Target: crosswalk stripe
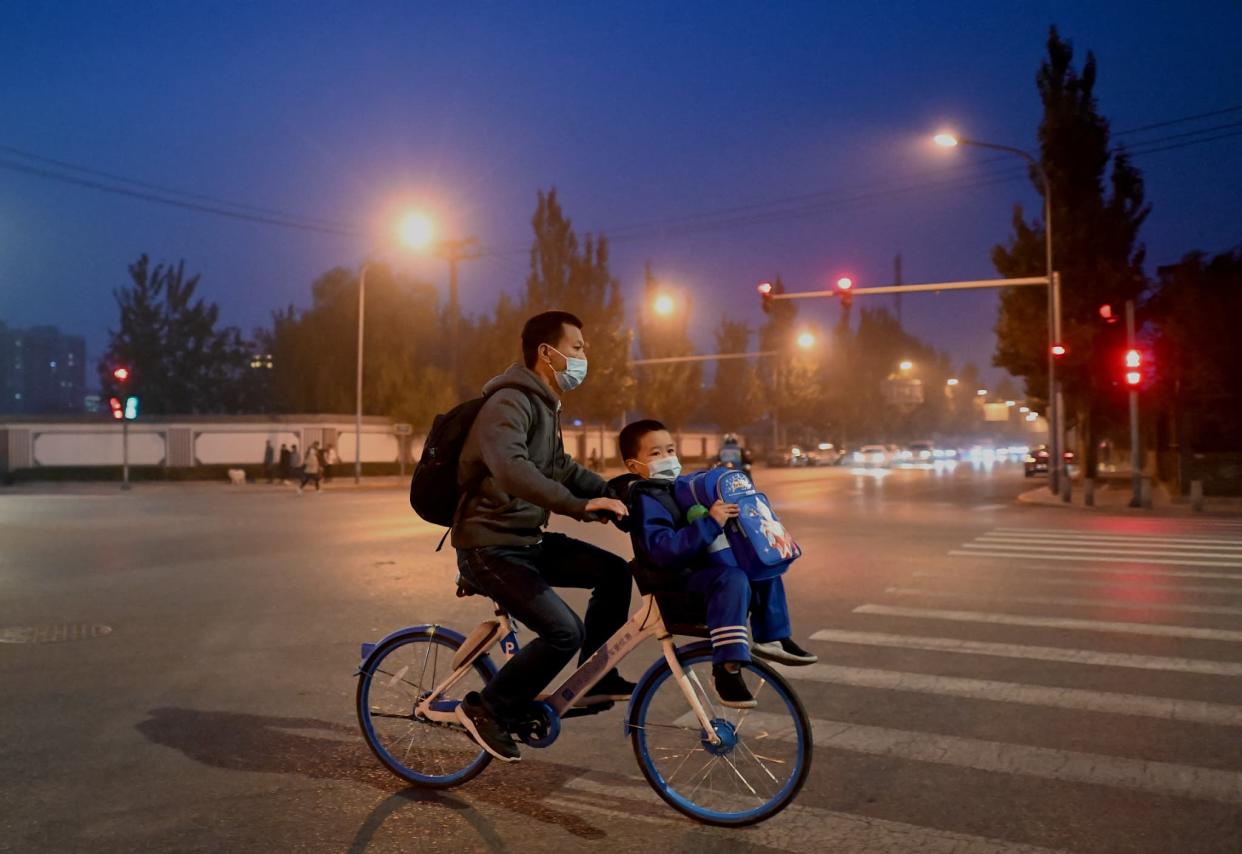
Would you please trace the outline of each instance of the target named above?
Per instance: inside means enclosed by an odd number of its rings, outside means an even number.
[[[801,852],[807,850],[807,839],[814,839],[816,850],[850,852],[919,852],[923,854],[1059,854],[1053,850],[1032,845],[976,836],[889,820],[805,806],[795,802],[769,821],[745,829],[746,843],[775,849]],[[585,776],[568,780],[559,791],[579,792],[591,797],[572,799],[572,807],[628,819],[636,816],[650,822],[666,823],[672,827],[685,827],[685,821],[668,810],[667,814],[639,816],[625,805],[606,806],[600,803],[602,798],[612,798],[663,804],[648,786],[607,784]],[[715,837],[727,851],[738,843],[738,831],[733,829],[702,827],[695,832]]]
[[[890,587],[884,591],[889,595],[957,599],[973,599],[999,603],[1010,602],[1024,604],[1084,607],[1095,607],[1131,609],[1144,609],[1213,615],[1242,616],[1242,607],[1190,605],[1175,603],[1143,602],[1080,597],[1056,597],[1021,595],[997,595],[924,588]]]
[[[1154,761],[866,725],[823,719],[812,719],[813,742],[818,747],[966,768],[973,770],[1137,790],[1162,795],[1235,804],[1242,803],[1242,773]],[[791,736],[789,716],[763,712],[749,712],[739,730],[765,731],[777,739]],[[691,712],[676,723],[689,726],[697,720]]]
[[[1031,616],[973,611],[929,609],[869,604],[864,604],[853,609],[854,613],[987,624],[1005,625],[1143,635],[1232,642],[1242,642],[1242,631],[1133,622],[1101,621],[1070,618]]]
[[[1068,648],[1025,645],[876,632],[824,629],[813,632],[811,640],[848,644],[945,652],[1085,665],[1200,674],[1215,676],[1242,676],[1242,663],[1097,651]]]
[[[981,543],[1071,546],[1077,547],[1084,546],[1106,547],[1118,549],[1172,549],[1194,551],[1222,551],[1229,554],[1242,553],[1242,545],[1166,540],[1135,539],[1121,540],[1089,538],[1070,538],[1051,536],[1016,536],[996,534],[978,536],[973,542]]]
[[[1187,551],[1178,546],[1163,550],[1158,547],[1130,547],[1115,545],[1027,545],[997,540],[977,540],[973,542],[963,542],[962,549],[1012,549],[1018,551],[1050,551],[1060,555],[1118,555],[1140,560],[1144,557],[1218,557],[1223,560],[1242,560],[1242,551]]]
[[[1235,568],[1242,568],[1242,562],[1208,561],[1185,559],[1147,558],[1136,556],[1123,557],[1104,555],[1076,555],[1030,552],[1014,547],[1004,551],[986,551],[967,549],[955,549],[948,552],[949,556],[965,556],[1034,559],[1035,560],[1143,564]],[[1207,577],[1228,577],[1226,576],[1203,576]]]
[[[1123,531],[1095,530],[1087,528],[1020,528],[1010,525],[997,525],[993,530],[1016,534],[1055,534],[1059,536],[1116,536],[1133,537],[1156,536],[1183,536],[1187,537],[1206,536],[1219,536],[1223,533],[1232,533],[1233,529],[1222,531],[1213,529],[1209,530],[1174,531],[1170,533],[1163,531]],[[1238,533],[1242,534],[1242,528],[1237,528]]]
[[[823,664],[806,666],[780,666],[785,678],[874,689],[912,692],[981,700],[1155,718],[1165,720],[1242,727],[1242,706],[1138,695],[1045,686]]]
[[[1019,580],[1024,584],[1039,586],[1055,586],[1134,591],[1171,591],[1194,594],[1221,594],[1242,597],[1242,588],[1219,585],[1171,584],[1153,583],[1136,579],[1133,573],[1125,571],[1091,569],[1086,571],[1096,574],[1107,573],[1122,576],[1116,580],[1092,580],[1025,577]],[[996,580],[982,576],[978,577],[964,576],[959,573],[916,571],[911,576],[915,578],[978,582],[990,582]],[[1143,576],[1153,575],[1163,577],[1178,573],[1146,572]],[[1067,572],[1072,570],[1057,567],[1054,572]],[[1242,576],[1231,576],[1237,581],[1242,583]]]

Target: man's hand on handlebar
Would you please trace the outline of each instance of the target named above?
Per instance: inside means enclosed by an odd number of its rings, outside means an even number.
[[[606,522],[612,519],[619,519],[628,516],[628,509],[624,503],[614,498],[601,497],[588,500],[585,509],[585,516],[587,521],[595,521]]]

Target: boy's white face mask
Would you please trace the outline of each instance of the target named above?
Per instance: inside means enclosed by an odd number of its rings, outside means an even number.
[[[650,479],[674,480],[680,475],[682,467],[677,457],[673,455],[660,458],[645,464]]]

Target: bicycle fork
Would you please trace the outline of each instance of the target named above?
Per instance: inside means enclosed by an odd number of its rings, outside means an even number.
[[[713,744],[720,744],[721,740],[702,702],[701,697],[707,695],[697,676],[687,675],[677,658],[675,646],[671,635],[666,634],[659,638],[666,661],[678,686],[687,700],[708,741]]]

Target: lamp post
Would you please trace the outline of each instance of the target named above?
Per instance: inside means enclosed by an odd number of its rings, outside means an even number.
[[[1043,189],[1045,237],[1045,264],[1048,287],[1048,302],[1047,307],[1049,334],[1048,361],[1049,384],[1048,397],[1049,435],[1053,462],[1050,468],[1050,489],[1055,493],[1059,491],[1068,502],[1068,472],[1064,470],[1063,450],[1064,442],[1064,424],[1063,405],[1057,385],[1055,359],[1065,351],[1061,341],[1061,315],[1059,275],[1053,271],[1053,231],[1050,181],[1042,164],[1036,157],[1019,148],[960,137],[952,133],[942,132],[934,136],[934,142],[941,147],[950,148],[962,145],[998,151],[1018,156],[1028,163],[1039,175]]]

